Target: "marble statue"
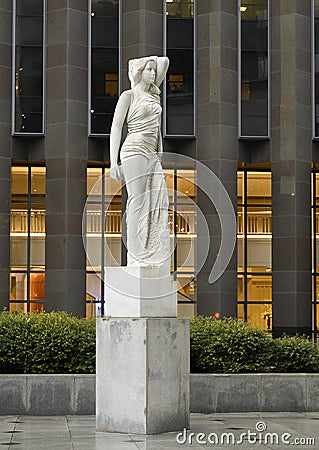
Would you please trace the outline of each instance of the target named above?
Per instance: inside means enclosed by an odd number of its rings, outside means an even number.
[[[131,89],[123,92],[118,101],[115,111],[111,129],[110,142],[110,151],[111,165],[110,176],[115,180],[123,179],[126,185],[128,196],[126,208],[127,234],[128,266],[165,266],[169,274],[170,260],[170,241],[168,221],[168,210],[169,202],[166,184],[161,163],[162,152],[161,123],[160,86],[168,69],[169,61],[167,57],[152,56],[129,60],[129,77],[131,84]],[[120,147],[123,126],[126,118],[128,131],[122,147]],[[119,155],[121,164],[118,163]]]

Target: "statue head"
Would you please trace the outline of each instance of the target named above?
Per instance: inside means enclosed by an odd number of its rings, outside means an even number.
[[[128,73],[129,79],[131,83],[131,88],[133,88],[140,82],[142,75],[142,73],[146,66],[149,61],[153,61],[155,64],[155,68],[157,64],[157,56],[148,56],[150,57],[145,57],[133,59],[129,60],[128,67]]]

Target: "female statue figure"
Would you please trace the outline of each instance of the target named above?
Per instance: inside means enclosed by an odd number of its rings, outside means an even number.
[[[131,84],[131,89],[123,92],[119,99],[115,110],[110,137],[110,150],[111,166],[110,175],[114,180],[125,179],[128,196],[126,211],[127,219],[127,234],[128,266],[136,265],[141,266],[165,265],[166,271],[169,275],[170,259],[170,242],[168,222],[168,207],[169,203],[166,184],[161,164],[162,149],[161,130],[160,126],[161,122],[160,92],[159,87],[163,80],[168,69],[169,61],[167,57],[153,56],[129,60],[129,77]],[[128,129],[128,133],[120,150],[120,145],[123,125],[126,118]],[[118,165],[119,149],[121,165]]]

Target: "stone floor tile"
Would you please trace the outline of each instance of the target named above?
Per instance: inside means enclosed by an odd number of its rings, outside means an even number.
[[[190,448],[197,449],[207,448],[222,449],[228,448],[227,444],[221,445],[199,445],[193,436],[191,446],[188,439],[183,446],[176,441],[177,432],[149,436],[139,435],[129,435],[117,433],[104,433],[95,431],[95,416],[42,417],[16,416],[0,417],[0,450],[13,450],[17,449],[30,450],[134,450],[158,450]],[[291,434],[291,439],[308,437],[316,439],[315,446],[298,446],[309,449],[319,447],[319,413],[306,413],[255,413],[211,414],[207,415],[201,414],[191,414],[191,432],[198,433],[205,433],[207,439],[208,434],[214,432],[220,437],[223,432],[233,432],[236,439],[249,429],[254,432],[257,421],[263,421],[267,426],[267,431],[280,434],[287,432]],[[240,450],[259,449],[265,450],[287,448],[287,446],[260,443],[252,445],[246,438],[243,443],[239,446]]]

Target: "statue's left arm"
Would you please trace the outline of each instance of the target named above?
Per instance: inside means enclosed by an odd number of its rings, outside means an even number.
[[[156,73],[155,84],[159,87],[161,84],[165,76],[169,66],[169,61],[168,57],[164,56],[166,57],[157,57],[157,64]]]

